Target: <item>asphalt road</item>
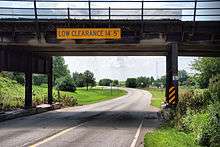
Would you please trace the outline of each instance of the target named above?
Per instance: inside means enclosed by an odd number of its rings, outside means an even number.
[[[57,147],[128,147],[143,146],[143,134],[147,131],[154,129],[158,121],[156,118],[156,114],[149,105],[150,105],[151,94],[143,90],[127,89],[128,94],[119,98],[89,105],[73,107],[57,110],[35,115],[2,122],[0,124],[0,146],[3,147],[28,146]]]

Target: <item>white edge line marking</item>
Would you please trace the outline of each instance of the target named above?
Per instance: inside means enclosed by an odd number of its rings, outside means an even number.
[[[132,143],[130,146],[131,147],[135,147],[139,136],[140,134],[141,129],[143,124],[143,120],[142,120],[138,128]]]
[[[58,133],[43,140],[34,144],[33,144],[28,147],[36,147],[48,142],[66,133],[74,129],[83,125],[84,124],[85,124],[85,122],[80,124],[79,125],[66,129]]]

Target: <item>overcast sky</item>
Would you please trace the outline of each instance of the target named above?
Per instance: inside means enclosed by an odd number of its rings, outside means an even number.
[[[121,80],[126,80],[126,78],[131,77],[146,76],[148,77],[153,76],[156,78],[165,75],[166,67],[166,58],[164,57],[141,56],[130,56],[126,57],[126,56],[121,57],[110,56],[106,57],[65,57],[65,61],[69,68],[71,72],[71,73],[76,71],[79,72],[84,72],[85,70],[89,70],[93,72],[97,80],[104,78],[116,79]],[[179,57],[179,70],[183,69],[191,73],[193,72],[191,69],[191,65],[195,58],[189,57]]]

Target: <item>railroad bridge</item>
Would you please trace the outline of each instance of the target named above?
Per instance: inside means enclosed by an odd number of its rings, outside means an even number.
[[[52,104],[53,100],[52,91],[52,83],[53,79],[52,72],[52,56],[166,56],[166,101],[170,104],[176,104],[178,100],[178,91],[176,94],[176,100],[173,102],[169,102],[169,89],[172,82],[177,92],[178,90],[178,56],[193,56],[220,57],[220,8],[218,8],[220,1],[214,0],[207,0],[167,1],[150,1],[153,3],[191,3],[193,7],[176,8],[172,7],[166,8],[146,8],[145,6],[149,1],[113,1],[115,3],[136,3],[140,4],[140,8],[93,8],[91,3],[112,3],[112,1],[62,1],[55,0],[51,1],[43,0],[39,1],[31,0],[24,0],[27,2],[33,4],[33,7],[24,8],[18,7],[0,7],[0,71],[16,71],[25,73],[25,108],[30,108],[32,105],[32,73],[48,74],[48,103]],[[120,28],[121,32],[121,39],[57,39],[57,28]],[[50,2],[84,3],[88,4],[88,8],[59,8],[55,7],[51,8],[41,8],[38,3],[52,3]],[[164,10],[169,11],[185,11],[190,10],[193,14],[154,14],[146,14],[146,12],[153,10],[160,11]],[[198,7],[198,3],[214,3],[216,7]],[[38,13],[42,10],[49,10],[60,11],[59,15],[51,12],[47,14]],[[214,10],[215,14],[201,14],[198,12],[205,10]],[[214,17],[214,20],[197,20],[197,17]],[[88,13],[78,15],[72,12],[76,10],[86,11]],[[182,21],[182,17],[191,17],[192,20]],[[126,11],[126,14],[117,14],[112,12]],[[174,19],[161,19],[161,17],[174,17]],[[96,11],[105,11],[108,13],[92,13]],[[127,14],[130,11],[138,12],[138,14]],[[10,14],[8,10],[13,10],[17,13]],[[154,17],[159,19],[148,19],[149,16]],[[127,18],[122,19],[115,19],[123,16]],[[15,0],[15,2],[25,2],[22,0]],[[2,3],[10,0],[0,0]],[[20,13],[24,11],[32,11],[27,13]],[[52,16],[58,17],[62,18],[52,18]],[[75,18],[77,17],[87,17],[85,18]],[[41,18],[46,16],[48,18]]]

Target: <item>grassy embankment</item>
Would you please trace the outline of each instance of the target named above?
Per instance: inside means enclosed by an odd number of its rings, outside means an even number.
[[[111,99],[114,98],[125,95],[126,93],[126,91],[118,89],[112,89],[112,93],[111,95],[111,91],[110,89],[96,88],[89,89],[87,92],[86,88],[78,88],[73,94],[72,92],[72,96],[76,97],[78,101],[78,103],[83,105],[84,104],[89,104],[98,102]]]
[[[183,132],[181,132],[173,128],[162,128],[162,127],[153,132],[149,133],[146,134],[144,140],[144,146],[147,147],[196,147],[199,146],[195,144],[193,139],[192,136]]]
[[[165,90],[164,89],[152,88],[148,88],[147,91],[148,91],[152,94],[151,105],[155,107],[160,108],[161,104],[164,100],[165,94]]]
[[[64,92],[62,91],[60,92],[61,98],[58,98],[57,90],[53,89],[53,93],[54,101],[57,102],[63,102],[63,98],[65,101],[72,102],[70,99],[77,99],[78,106],[79,105],[90,104],[118,97],[126,94],[126,91],[117,89],[112,89],[112,95],[110,89],[94,88],[90,88],[88,91],[84,88],[76,88],[78,89],[74,92]],[[6,109],[22,108],[24,105],[24,86],[20,84],[17,83],[17,82],[7,78],[0,77],[0,111],[1,109],[8,110]],[[43,86],[39,86],[33,85],[33,105],[36,105],[47,102],[47,87]]]
[[[156,131],[149,133],[146,134],[144,139],[144,143],[145,147],[162,147],[160,146],[167,147],[185,147],[192,146],[190,147],[199,146],[195,144],[192,136],[183,132],[181,132],[174,128],[168,127],[162,127],[161,125],[161,127],[156,130]],[[161,104],[164,100],[165,94],[165,89],[150,88],[146,90],[149,91],[152,95],[151,105],[155,107],[160,108]],[[181,90],[180,90],[181,92],[183,91]]]
[[[160,108],[162,103],[165,101],[165,90],[163,87],[162,89],[158,88],[147,88],[146,90],[148,91],[152,94],[151,105],[155,107]],[[187,87],[180,87],[179,92],[179,94],[183,93],[187,91],[186,88]]]

